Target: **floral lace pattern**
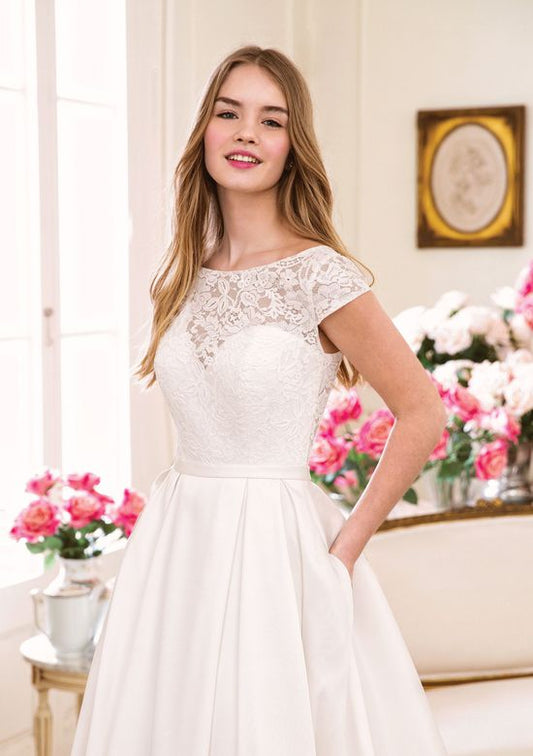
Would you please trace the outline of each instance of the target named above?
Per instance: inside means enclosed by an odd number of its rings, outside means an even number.
[[[305,464],[342,356],[340,352],[325,353],[320,343],[318,325],[330,313],[370,289],[356,264],[329,247],[321,245],[274,262],[239,271],[224,271],[202,268],[182,309],[160,341],[155,361],[156,376],[178,428],[178,457],[207,462],[274,464]]]

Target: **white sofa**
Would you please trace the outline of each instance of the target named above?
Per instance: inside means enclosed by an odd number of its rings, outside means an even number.
[[[449,752],[450,756],[533,756],[533,505],[506,506],[489,510],[478,507],[398,520],[388,520],[368,543],[365,552],[389,601],[416,665]]]

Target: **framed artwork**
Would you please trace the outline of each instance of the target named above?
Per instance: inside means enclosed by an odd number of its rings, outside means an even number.
[[[460,109],[422,110],[417,112],[418,142],[417,187],[417,242],[419,247],[486,246],[521,246],[524,242],[524,163],[525,105]]]

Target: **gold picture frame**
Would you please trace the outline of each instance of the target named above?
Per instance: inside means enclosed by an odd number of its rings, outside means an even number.
[[[417,111],[418,148],[417,157],[417,247],[490,246],[522,246],[524,242],[525,105],[506,106],[457,109],[423,110]]]

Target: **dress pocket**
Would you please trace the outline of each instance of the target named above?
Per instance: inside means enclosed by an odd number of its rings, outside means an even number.
[[[342,561],[328,550],[329,561],[334,564],[334,569],[338,574],[341,585],[341,589],[344,596],[344,604],[346,607],[348,613],[349,625],[353,624],[354,612],[353,581],[346,567]]]
[[[345,578],[348,582],[349,587],[352,588],[353,586],[353,581],[349,573],[347,568],[341,560],[336,555],[329,551],[328,550],[328,555],[330,558],[337,565],[337,569],[341,570]]]

